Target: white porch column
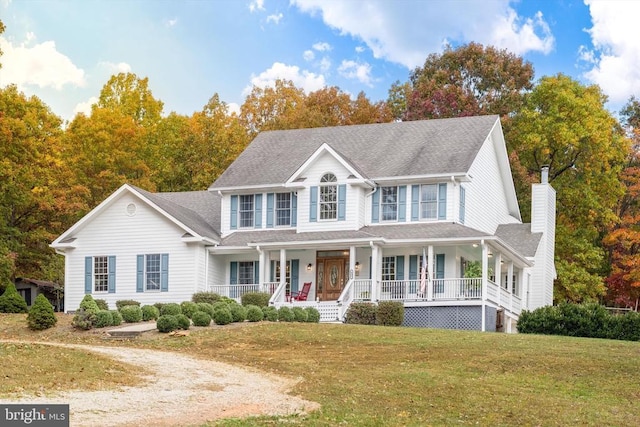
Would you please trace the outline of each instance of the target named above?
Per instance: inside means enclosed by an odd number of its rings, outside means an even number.
[[[509,304],[509,310],[513,312],[513,263],[511,260],[508,264],[507,277],[507,288],[509,292],[510,297]]]
[[[280,252],[280,258],[279,262],[280,268],[280,284],[286,282],[286,249],[281,249]]]
[[[349,276],[348,280],[353,279],[355,279],[355,272],[356,252],[356,248],[353,246],[350,247],[349,266]]]
[[[270,251],[264,251],[265,253],[265,264],[263,269],[264,273],[265,280],[271,281],[271,255]]]
[[[379,247],[371,242],[372,255],[371,256],[371,301],[379,300],[379,264]]]
[[[434,273],[433,275],[434,257],[434,249],[432,245],[428,245],[427,256],[428,258],[427,263],[427,300],[432,302],[433,298],[433,281]]]
[[[265,277],[265,269],[269,267],[267,267],[268,261],[266,255],[266,251],[260,249],[258,245],[257,249],[259,253],[259,284],[261,289],[264,289]]]
[[[495,282],[498,287],[497,299],[497,303],[498,307],[501,307],[501,293],[502,286],[501,279],[502,273],[501,269],[502,259],[502,255],[499,251],[498,253],[494,254],[494,270]]]
[[[486,300],[487,296],[488,274],[488,248],[487,244],[483,240],[481,244],[482,250],[482,285],[481,308],[481,329],[483,332],[486,331]]]

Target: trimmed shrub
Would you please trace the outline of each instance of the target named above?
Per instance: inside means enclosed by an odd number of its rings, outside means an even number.
[[[200,311],[207,313],[211,317],[213,317],[215,311],[212,304],[208,303],[196,303],[197,307],[197,310]]]
[[[345,323],[351,324],[376,325],[376,318],[378,310],[378,306],[372,303],[364,302],[354,302],[349,307],[345,315]]]
[[[151,305],[145,305],[141,307],[142,313],[142,320],[145,321],[153,320],[157,320],[160,315],[159,311],[155,306]]]
[[[110,311],[112,315],[112,326],[119,326],[123,321],[123,320],[122,316],[118,310],[110,310]]]
[[[28,307],[26,302],[24,298],[18,293],[14,283],[9,283],[6,288],[4,292],[0,298],[0,312],[5,313],[28,313]]]
[[[113,322],[113,316],[111,312],[107,310],[100,310],[95,316],[95,320],[94,327],[98,328],[102,328],[110,326],[112,326]]]
[[[294,317],[293,311],[288,307],[287,306],[283,306],[278,309],[278,320],[280,321],[289,322],[293,322],[295,318]]]
[[[80,329],[87,330],[91,329],[94,325],[96,318],[96,313],[92,312],[88,312],[81,308],[81,309],[77,310],[72,321],[72,327]]]
[[[211,317],[207,312],[201,311],[198,311],[194,312],[191,319],[192,319],[194,326],[209,326],[211,322]]]
[[[182,310],[179,303],[167,303],[162,306],[160,311],[160,315],[175,315],[182,314]]]
[[[403,322],[404,318],[404,306],[402,302],[398,301],[382,301],[378,303],[378,309],[376,315],[376,324],[384,326],[401,326]]]
[[[181,308],[181,312],[189,318],[192,318],[192,316],[198,309],[198,307],[196,303],[189,301],[185,301],[180,304]]]
[[[245,307],[239,304],[230,304],[229,307],[231,314],[232,314],[233,322],[244,322],[246,319],[247,315],[247,311]]]
[[[307,313],[307,322],[312,323],[319,323],[320,321],[320,314],[318,310],[314,307],[307,307],[304,309]]]
[[[199,293],[194,293],[192,296],[192,302],[197,303],[208,303],[213,304],[221,299],[221,295],[211,292],[197,292]]]
[[[161,311],[162,307],[166,304],[161,302],[157,302],[152,305],[157,308],[160,313]]]
[[[124,321],[128,323],[136,323],[142,321],[142,310],[139,306],[135,305],[126,305],[119,310],[121,314]]]
[[[179,328],[179,324],[176,316],[172,315],[161,315],[157,320],[157,328],[160,332],[167,333],[175,330]]]
[[[297,322],[307,322],[308,318],[308,313],[301,307],[294,307],[292,310],[294,316],[294,320]]]
[[[256,305],[246,305],[247,315],[247,320],[250,322],[258,322],[263,320],[264,318],[264,314],[261,308]]]
[[[27,317],[28,327],[32,330],[42,330],[47,329],[55,325],[57,321],[57,319],[54,313],[53,307],[46,297],[42,294],[39,294],[36,298],[31,308]]]
[[[91,294],[88,294],[83,297],[83,299],[79,305],[79,309],[86,311],[84,312],[89,312],[93,314],[97,314],[100,310],[99,306],[93,298]]]
[[[188,330],[189,329],[191,325],[191,321],[190,320],[186,315],[182,314],[179,314],[175,316],[178,323],[179,328],[184,330]]]
[[[278,311],[275,307],[271,306],[267,306],[269,307],[264,307],[262,310],[264,315],[264,319],[268,320],[266,321],[274,322],[278,321]]]
[[[103,299],[94,299],[97,305],[100,310],[109,310],[107,301]]]
[[[231,312],[228,308],[221,308],[217,310],[215,310],[213,318],[214,322],[218,325],[226,325],[230,323],[232,323],[233,319]]]
[[[133,300],[119,300],[117,301],[116,302],[116,308],[119,310],[123,309],[122,308],[122,307],[130,305],[140,306],[140,302]]]
[[[269,293],[261,292],[251,292],[241,295],[241,304],[244,306],[254,305],[258,307],[264,307],[268,306],[269,300],[271,296]]]
[[[229,309],[229,305],[230,306],[227,302],[223,301],[219,301],[217,302],[212,304],[214,311],[219,309],[223,309],[225,308]]]

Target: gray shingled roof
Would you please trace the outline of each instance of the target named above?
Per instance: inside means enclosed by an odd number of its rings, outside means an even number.
[[[526,257],[534,257],[538,247],[542,234],[543,233],[531,233],[531,223],[527,223],[525,224],[507,224],[499,225],[495,233],[495,235],[521,254]]]
[[[478,151],[499,118],[494,115],[444,119],[290,130],[261,132],[225,172],[211,185],[211,189],[252,185],[279,184],[286,182],[319,147],[325,143],[338,152],[368,179],[400,176],[458,173],[468,171]]]
[[[420,224],[409,224],[366,226],[357,231],[325,231],[296,233],[295,229],[279,229],[235,232],[224,238],[221,243],[222,246],[244,246],[248,244],[301,242],[312,241],[347,240],[354,240],[378,238],[384,238],[389,240],[422,239],[478,238],[489,237],[486,233],[459,224],[449,223],[422,223]]]
[[[219,226],[220,228],[220,197],[213,192],[203,191],[154,193],[132,186],[136,190],[174,218],[197,233],[201,236],[216,240],[220,240]]]

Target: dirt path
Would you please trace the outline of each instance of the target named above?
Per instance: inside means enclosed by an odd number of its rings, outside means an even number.
[[[44,398],[39,397],[8,401],[3,399],[2,403],[69,403],[71,426],[126,426],[130,425],[179,426],[199,425],[207,421],[223,418],[268,415],[302,414],[320,408],[317,403],[286,394],[298,381],[213,361],[206,361],[175,353],[144,349],[58,344],[39,342],[31,344],[57,345],[100,353],[119,361],[139,366],[152,373],[146,379],[147,383],[140,387],[125,387],[116,390],[84,392],[80,391],[65,392]]]

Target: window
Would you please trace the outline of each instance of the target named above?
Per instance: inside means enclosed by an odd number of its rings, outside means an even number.
[[[254,195],[239,195],[239,227],[242,228],[250,228],[254,226]]]
[[[94,292],[108,292],[108,256],[98,256],[94,258]]]
[[[335,220],[337,217],[337,181],[336,176],[331,173],[327,173],[321,178],[320,189],[319,210],[320,208],[320,220]]]
[[[385,221],[397,221],[398,207],[398,187],[381,187],[381,198],[382,220]]]
[[[382,262],[382,280],[384,281],[395,280],[396,276],[396,257],[383,257]]]
[[[276,226],[287,226],[291,225],[291,193],[276,193]]]
[[[238,262],[238,284],[254,284],[255,276],[254,271],[254,261],[246,261],[244,262]]]
[[[160,271],[161,265],[160,254],[152,254],[148,255],[145,255],[145,289],[148,291],[160,291],[161,269]]]
[[[438,219],[438,184],[428,184],[426,185],[421,185],[420,200],[420,219]]]

